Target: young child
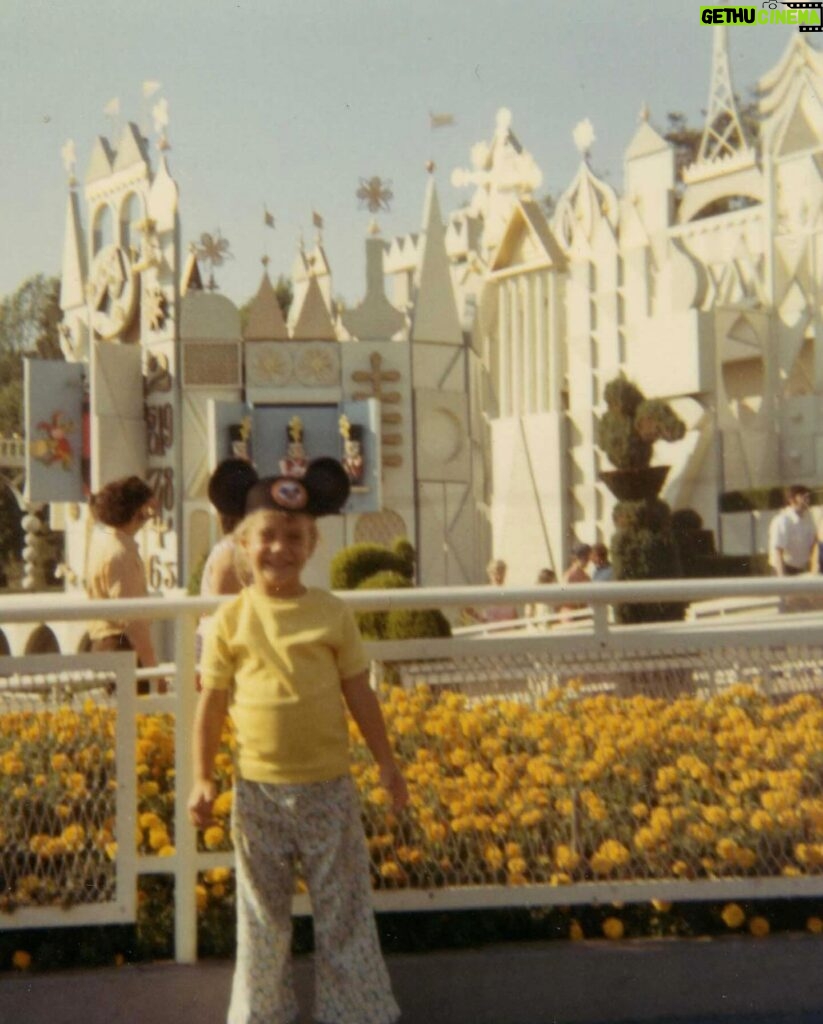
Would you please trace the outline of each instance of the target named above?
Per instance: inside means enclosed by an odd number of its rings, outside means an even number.
[[[210,823],[215,792],[212,773],[225,715],[230,710],[238,743],[233,814],[237,888],[237,953],[228,1024],[292,1024],[298,1013],[290,975],[291,913],[295,863],[299,860],[309,889],[314,915],[316,959],[315,1018],[325,1024],[391,1024],[400,1016],[381,954],[372,910],[369,864],[356,791],[349,773],[346,705],[380,768],[380,778],[398,812],[408,800],[406,784],[393,755],[378,701],[368,682],[368,665],[354,619],[344,604],[328,592],[304,586],[300,576],[317,543],[316,516],[339,512],[349,492],[348,475],[334,459],[317,459],[302,479],[281,477],[259,480],[248,492],[245,517],[235,534],[252,576],[252,584],[218,610],[207,636],[201,670],[203,687],[195,719],[194,784],[188,805],[192,823],[201,829]]]

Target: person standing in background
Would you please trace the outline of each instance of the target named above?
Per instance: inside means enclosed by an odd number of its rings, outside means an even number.
[[[609,560],[609,555],[607,546],[602,543],[598,542],[591,546],[590,560],[593,567],[592,578],[592,582],[607,582],[614,580],[614,570],[612,565]]]
[[[106,599],[140,598],[148,596],[145,567],[135,538],[140,529],[156,514],[154,498],[150,485],[137,476],[130,476],[110,482],[90,497],[90,506],[95,522],[87,553],[85,587],[88,597],[95,600]],[[150,668],[158,664],[152,640],[150,622],[144,619],[126,620],[116,617],[116,609],[112,607],[112,618],[92,622],[89,628],[90,650],[96,652],[134,650],[139,668]],[[139,680],[138,693],[148,693],[149,687],[147,680]],[[167,682],[160,680],[158,686],[159,692],[165,692]]]
[[[817,542],[817,529],[809,509],[811,497],[810,489],[804,485],[792,485],[785,490],[786,505],[772,520],[769,527],[769,563],[777,576],[797,575],[810,571],[813,553]]]

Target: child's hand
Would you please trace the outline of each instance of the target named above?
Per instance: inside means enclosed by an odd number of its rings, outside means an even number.
[[[198,780],[193,787],[187,805],[190,819],[195,828],[202,829],[208,827],[213,821],[212,809],[216,794],[216,786],[212,780]]]
[[[404,777],[396,763],[392,762],[380,768],[380,774],[381,784],[391,796],[393,810],[398,813],[405,807],[409,799],[408,788]]]

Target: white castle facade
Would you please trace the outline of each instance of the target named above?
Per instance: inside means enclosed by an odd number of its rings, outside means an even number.
[[[599,478],[608,465],[594,442],[606,384],[621,372],[652,397],[668,398],[689,428],[682,442],[657,445],[655,461],[672,466],[661,496],[674,508],[695,508],[728,554],[764,547],[750,517],[720,516],[717,499],[724,492],[799,482],[816,485],[823,477],[823,57],[798,34],[759,86],[760,138],[747,138],[733,96],[724,27],[716,27],[709,108],[697,159],[677,177],[674,151],[644,113],[625,153],[622,191],[597,178],[589,165],[590,125],[578,125],[579,170],[548,218],[540,201],[541,170],[514,135],[508,111],[500,111],[492,140],[473,147],[470,168],[453,172],[453,184],[471,189],[469,205],[443,219],[433,176],[428,182],[420,232],[388,242],[373,233],[366,239],[367,293],[355,309],[336,309],[323,241],[299,252],[293,271],[294,301],[285,323],[266,272],[244,328],[234,303],[205,286],[197,259],[180,241],[178,188],[169,171],[164,136],[153,167],[147,140],[130,124],[115,147],[99,139],[81,188],[71,177],[62,272],[63,344],[67,360],[81,367],[89,388],[86,451],[92,488],[131,471],[145,475],[158,490],[163,518],[144,540],[152,584],[159,587],[182,586],[216,538],[205,491],[209,472],[242,432],[263,472],[275,472],[286,451],[288,424],[298,417],[308,457],[344,451],[336,428],[342,414],[357,426],[367,467],[345,516],[323,523],[323,545],[314,572],[325,584],[329,558],[344,543],[408,536],[418,549],[420,584],[480,583],[491,554],[509,562],[509,582],[529,584],[543,565],[561,572],[573,541],[611,540],[613,499]],[[54,505],[56,523],[67,532],[67,578],[81,586],[87,527],[79,491]],[[54,467],[33,467],[46,480]]]

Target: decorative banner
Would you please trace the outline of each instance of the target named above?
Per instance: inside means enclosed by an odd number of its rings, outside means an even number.
[[[38,502],[80,502],[84,500],[82,473],[83,441],[82,435],[83,413],[84,364],[55,360],[25,359],[24,364],[25,386],[26,482],[25,493],[28,500]]]

